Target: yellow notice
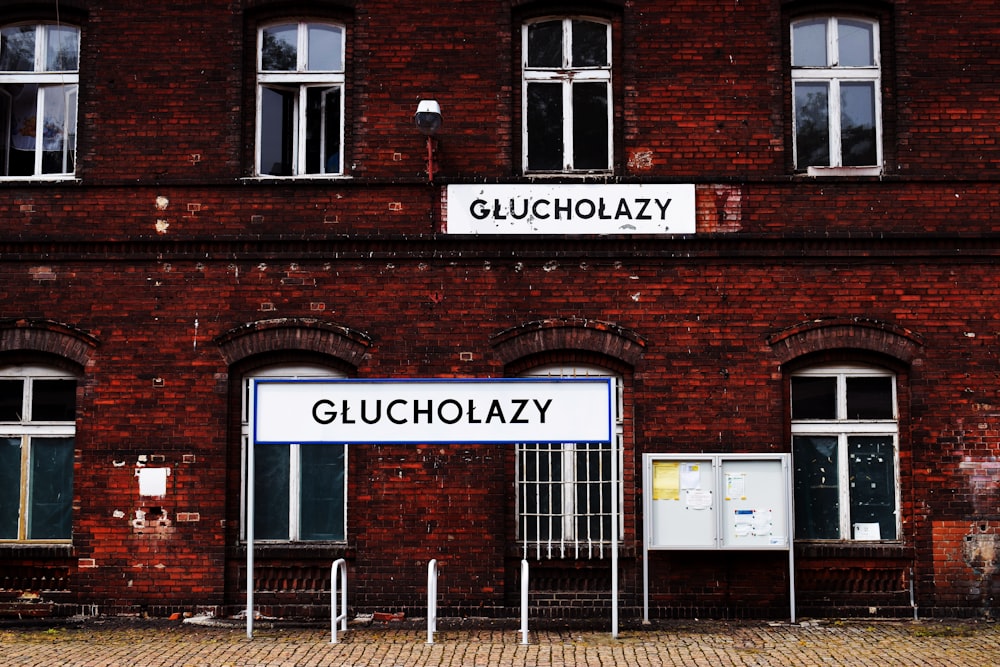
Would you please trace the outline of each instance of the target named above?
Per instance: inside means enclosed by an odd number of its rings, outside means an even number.
[[[658,461],[653,461],[653,500],[680,500],[680,467],[678,462]]]

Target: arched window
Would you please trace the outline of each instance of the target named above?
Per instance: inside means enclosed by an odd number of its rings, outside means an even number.
[[[68,542],[72,536],[72,510],[77,378],[65,371],[45,366],[24,365],[0,367],[0,541],[31,542]]]
[[[791,426],[795,495],[795,535],[797,539],[834,540],[894,540],[899,538],[898,422],[896,378],[893,373],[876,367],[848,365],[825,365],[796,372],[790,377],[791,399]]]
[[[621,539],[622,471],[622,381],[616,375],[603,368],[581,365],[548,365],[535,368],[521,374],[526,377],[616,377],[616,421],[614,442],[610,444],[582,443],[523,443],[518,445],[516,458],[518,537],[527,552],[531,551],[539,558],[567,557],[578,558],[603,557],[615,534]],[[612,514],[612,494],[618,494],[618,517]],[[612,478],[612,467],[619,471],[617,478]],[[612,457],[617,457],[617,466],[612,466]]]
[[[246,508],[247,484],[254,483],[254,537],[261,542],[342,541],[346,540],[346,476],[347,453],[345,445],[257,445],[255,452],[255,480],[247,479],[246,451],[250,438],[249,391],[252,378],[343,378],[342,373],[320,365],[298,364],[271,366],[255,370],[243,377],[242,405],[243,493],[242,507]],[[245,536],[246,516],[245,511],[241,521]]]
[[[343,174],[343,122],[345,67],[345,30],[341,25],[318,22],[293,21],[264,26],[259,30],[257,61],[257,174],[263,176],[328,176]]]
[[[23,24],[0,27],[0,177],[24,177],[28,178],[70,176],[74,173],[77,129],[77,99],[79,87],[79,52],[80,32],[78,28],[59,24]]]

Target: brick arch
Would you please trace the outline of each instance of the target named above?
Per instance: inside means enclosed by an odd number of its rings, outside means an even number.
[[[644,353],[647,344],[645,339],[636,333],[613,324],[590,319],[547,319],[530,322],[498,332],[491,337],[491,343],[502,362],[507,365],[515,360],[556,350],[579,350],[595,353],[620,360],[632,368],[638,363]]]
[[[0,352],[25,351],[47,353],[67,359],[82,367],[86,366],[98,344],[98,340],[93,336],[70,325],[48,320],[30,319],[0,320]]]
[[[838,349],[849,349],[862,350],[886,355],[910,365],[924,345],[919,334],[903,327],[875,320],[860,318],[831,318],[806,321],[783,330],[769,337],[768,342],[782,364],[812,353]]]
[[[366,334],[335,324],[315,319],[299,318],[283,318],[278,319],[255,321],[230,330],[215,338],[221,354],[229,366],[255,355],[294,350],[314,352],[338,358],[354,367],[360,365],[371,346],[371,338]]]

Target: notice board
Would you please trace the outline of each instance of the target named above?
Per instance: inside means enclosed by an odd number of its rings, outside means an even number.
[[[790,458],[788,454],[759,455],[755,454],[645,454],[644,459],[644,513],[646,528],[646,550],[686,549],[705,550],[726,549],[789,549],[791,528]]]

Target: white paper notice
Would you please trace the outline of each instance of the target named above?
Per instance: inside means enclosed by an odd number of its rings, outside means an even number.
[[[170,468],[142,468],[137,470],[137,475],[139,479],[139,488],[141,496],[152,497],[161,497],[166,495],[166,483]]]
[[[691,489],[686,493],[687,509],[700,510],[710,509],[712,505],[712,496],[711,492],[703,490]]]

